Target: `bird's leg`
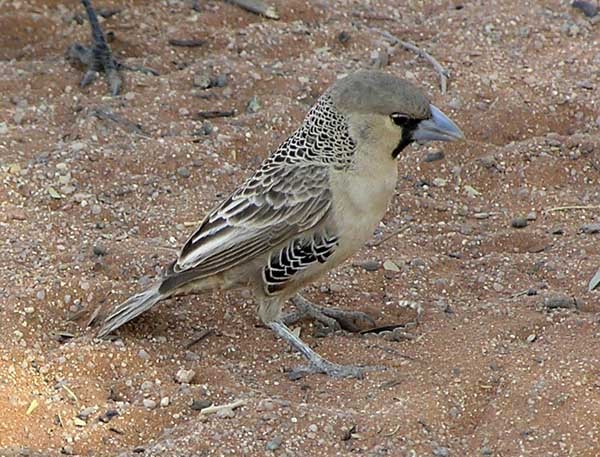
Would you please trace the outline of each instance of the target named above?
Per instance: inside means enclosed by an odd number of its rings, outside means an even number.
[[[68,51],[68,56],[73,59],[79,61],[86,66],[86,72],[80,83],[81,87],[85,87],[94,81],[99,72],[105,72],[113,97],[119,94],[122,84],[122,80],[118,71],[122,69],[136,71],[140,71],[148,74],[159,75],[156,71],[142,66],[136,67],[131,67],[120,63],[114,58],[105,36],[100,25],[96,12],[91,3],[91,0],[80,0],[85,8],[91,28],[92,38],[92,47],[87,47],[77,43],[72,45]]]
[[[366,314],[361,312],[345,310],[337,308],[330,308],[324,307],[314,304],[297,293],[291,300],[297,310],[283,317],[282,321],[288,326],[308,316],[322,323],[328,328],[333,331],[343,329],[352,332],[359,332],[362,328],[356,322],[364,321],[370,324],[371,326],[375,324],[374,320]]]
[[[104,34],[100,26],[96,12],[92,5],[90,0],[80,0],[85,8],[91,28],[92,38],[92,46],[88,47],[78,44],[72,45],[68,51],[69,57],[80,61],[87,67],[86,72],[80,83],[81,87],[85,87],[94,81],[98,73],[102,71],[106,73],[107,78],[111,91],[111,95],[117,95],[122,85],[122,81],[118,73],[119,64],[114,58],[111,51]]]
[[[274,321],[267,324],[278,336],[288,342],[292,347],[300,352],[308,361],[310,365],[297,367],[291,371],[289,375],[290,379],[295,380],[310,374],[321,373],[337,378],[354,378],[361,379],[364,375],[365,368],[348,365],[348,366],[336,364],[324,359],[293,333],[290,330],[284,323]]]

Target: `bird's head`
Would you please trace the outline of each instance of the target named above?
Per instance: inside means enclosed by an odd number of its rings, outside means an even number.
[[[397,77],[378,71],[369,70],[356,72],[337,81],[329,91],[336,109],[348,119],[350,135],[359,143],[364,143],[370,146],[380,146],[375,149],[395,159],[405,147],[414,142],[422,143],[430,141],[452,141],[464,138],[463,133],[449,118],[430,102],[426,96],[414,85]]]

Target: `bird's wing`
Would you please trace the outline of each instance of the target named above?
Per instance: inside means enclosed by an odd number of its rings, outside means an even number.
[[[237,191],[218,207],[210,213],[185,244],[173,269],[175,273],[193,270],[193,277],[203,277],[221,272],[243,263],[269,251],[277,245],[316,226],[325,218],[331,207],[331,193],[329,187],[328,168],[322,165],[269,161]]]

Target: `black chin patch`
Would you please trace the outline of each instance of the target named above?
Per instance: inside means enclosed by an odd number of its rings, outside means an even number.
[[[395,160],[401,152],[405,148],[414,141],[412,137],[413,132],[418,126],[421,121],[420,119],[410,119],[403,128],[402,136],[400,141],[396,147],[392,152],[392,156]]]

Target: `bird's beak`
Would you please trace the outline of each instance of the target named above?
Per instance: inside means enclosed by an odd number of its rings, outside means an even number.
[[[430,108],[432,115],[430,119],[420,121],[416,130],[414,130],[412,137],[415,142],[422,143],[429,141],[453,141],[461,139],[464,139],[464,135],[454,122],[449,119],[444,113],[432,104],[430,104]]]

